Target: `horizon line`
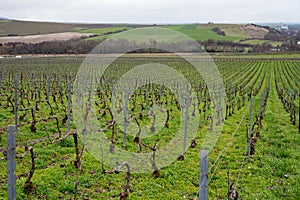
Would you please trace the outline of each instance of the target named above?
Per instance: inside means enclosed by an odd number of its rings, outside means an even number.
[[[164,22],[135,22],[131,21],[125,22],[111,22],[113,21],[108,22],[90,21],[80,21],[82,20],[76,21],[68,21],[70,20],[64,21],[58,20],[44,19],[38,20],[40,19],[18,19],[5,17],[1,17],[6,19],[3,20],[29,21],[34,22],[40,22],[57,23],[76,24],[123,24],[142,25],[170,25],[189,24],[206,24],[210,23],[215,24],[282,24],[280,23],[288,24],[300,24],[300,22],[294,22],[274,21],[257,22],[245,21],[241,22],[225,21],[212,21],[214,20],[208,21],[184,21]]]

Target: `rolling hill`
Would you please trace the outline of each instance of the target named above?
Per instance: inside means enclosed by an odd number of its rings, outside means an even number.
[[[278,45],[278,42],[270,40],[265,40],[265,36],[269,33],[271,29],[253,24],[223,24],[213,23],[201,24],[197,23],[191,24],[165,25],[119,24],[91,24],[69,23],[43,22],[12,20],[7,20],[4,18],[0,18],[5,20],[0,20],[0,43],[15,42],[38,43],[38,42],[49,41],[49,37],[44,34],[52,34],[50,41],[55,40],[64,40],[80,38],[81,33],[85,40],[91,40],[100,41],[115,34],[129,29],[148,26],[166,28],[183,33],[195,40],[203,42],[209,40],[220,41],[224,41],[250,45],[261,44],[266,42],[271,44]],[[73,32],[75,34],[69,34]]]
[[[5,17],[1,17],[0,15],[0,20],[9,20],[9,19]]]
[[[6,20],[0,20],[0,37],[7,36],[24,36],[28,35],[49,34],[53,33],[72,32],[85,32],[87,30],[100,29],[105,28],[105,29],[113,27],[120,27],[119,25],[103,24],[90,24],[68,23],[46,22],[25,21],[15,20],[10,20],[4,19]]]
[[[6,20],[4,21],[0,21],[0,36],[23,36],[27,35],[48,34],[53,33],[68,32],[73,31],[76,26],[73,24],[56,23],[52,22],[40,22],[26,21],[10,20]]]

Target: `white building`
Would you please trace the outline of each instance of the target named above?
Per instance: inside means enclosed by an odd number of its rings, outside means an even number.
[[[300,41],[298,41],[297,44],[300,45]]]
[[[289,29],[288,25],[286,25],[282,23],[281,25],[281,29],[284,30],[288,30]]]
[[[22,58],[22,56],[17,56],[19,55],[15,56],[15,58]]]

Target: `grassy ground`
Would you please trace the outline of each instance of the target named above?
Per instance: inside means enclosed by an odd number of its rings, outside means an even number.
[[[117,33],[114,32],[124,31],[132,28],[128,27],[125,27],[125,26],[123,27],[113,27],[105,28],[87,29],[79,29],[78,32],[83,33],[90,33],[97,34],[100,36],[90,37],[85,39],[85,40],[100,41],[101,41],[107,38],[112,37]]]
[[[300,137],[295,126],[292,126],[290,120],[277,96],[274,83],[273,68],[272,62],[266,61],[259,61],[266,67],[267,75],[262,88],[266,88],[269,79],[271,79],[271,89],[260,135],[256,145],[256,154],[252,156],[250,162],[245,162],[247,149],[246,133],[249,122],[249,102],[225,121],[222,133],[217,144],[209,156],[209,199],[215,199],[217,189],[220,199],[227,199],[227,172],[230,171],[230,180],[234,182],[234,188],[239,192],[241,199],[297,199],[300,195],[300,153],[299,149]],[[33,195],[26,195],[23,189],[24,184],[31,165],[29,155],[22,159],[17,159],[17,189],[18,199],[72,199],[74,191],[74,184],[78,170],[73,164],[75,153],[72,137],[64,141],[55,144],[49,145],[48,135],[56,132],[55,123],[51,122],[39,124],[37,133],[31,133],[29,125],[22,127],[17,138],[18,144],[24,144],[26,139],[32,142],[36,155],[36,169],[32,181],[35,191]],[[207,131],[209,122],[201,114],[199,129],[196,136],[197,148],[189,148],[185,155],[185,161],[176,161],[162,169],[160,178],[154,179],[151,173],[139,173],[131,175],[131,187],[133,191],[127,199],[195,199],[198,191],[199,163],[199,149]],[[119,199],[119,194],[123,190],[125,173],[103,175],[101,169],[101,163],[86,151],[83,163],[83,169],[79,181],[79,199]],[[170,140],[170,136],[177,128],[179,112],[175,112],[172,116],[169,129],[164,128],[160,137],[160,144],[165,145]],[[6,161],[0,161],[0,199],[7,199],[6,170]],[[0,117],[1,128],[13,123],[13,116],[9,109],[2,109]],[[46,104],[41,104],[37,118],[49,116],[49,110]],[[254,113],[257,113],[260,93],[254,99]],[[1,134],[2,139],[0,141],[2,148],[6,146],[5,134]],[[122,131],[118,130],[119,139],[116,145],[122,145]],[[46,140],[34,145],[34,140],[45,136]],[[129,143],[128,150],[136,150],[133,143]],[[149,144],[153,144],[157,138],[148,139]],[[233,65],[240,60],[232,60]],[[24,119],[30,121],[30,115]],[[102,118],[106,122],[108,116]],[[145,125],[150,120],[144,120]],[[71,124],[73,130],[76,124]],[[61,131],[67,131],[64,126]],[[20,148],[19,153],[24,151]],[[238,80],[241,77],[234,77]],[[63,117],[58,109],[58,113]],[[67,63],[72,62],[68,59]],[[256,75],[259,76],[259,70]],[[222,65],[221,61],[217,62]],[[110,134],[110,130],[106,134]]]
[[[214,28],[218,28],[225,32],[226,36],[231,36],[243,39],[248,38],[249,38],[249,35],[248,35],[242,30],[243,24],[202,24],[198,25],[198,28],[204,29],[207,28],[211,29]]]
[[[256,147],[257,152],[252,161],[250,167],[256,169],[257,177],[260,177],[258,181],[253,184],[253,192],[249,197],[249,199],[297,199],[300,195],[300,152],[299,150],[300,136],[295,127],[290,122],[288,113],[286,113],[281,102],[277,97],[274,80],[272,81],[270,95],[264,118],[263,128],[261,132],[261,136]],[[272,74],[272,80],[274,78]]]
[[[212,40],[221,41],[230,41],[237,42],[242,39],[246,39],[247,37],[241,33],[234,33],[234,30],[231,30],[231,33],[225,36],[223,36],[219,35],[211,30],[212,29],[207,27],[205,28],[201,28],[196,24],[188,24],[186,25],[171,25],[161,26],[161,28],[166,28],[177,31],[186,35],[197,41],[206,41],[210,39]],[[105,33],[106,29],[97,29],[93,30],[85,30],[82,32],[88,33],[92,33],[101,34]],[[99,36],[85,39],[88,40],[102,40],[110,36],[111,35],[107,35],[103,36]],[[134,37],[136,41],[140,41],[138,36],[134,36]],[[151,36],[156,37],[155,33],[151,33]],[[106,30],[110,31],[110,27]],[[146,30],[144,34],[148,34]],[[114,28],[118,30],[120,29],[118,28]],[[160,41],[160,38],[156,39]],[[160,36],[159,32],[157,35]],[[114,35],[113,33],[112,36]]]
[[[241,199],[298,199],[300,188],[300,178],[299,174],[300,162],[299,158],[300,154],[298,145],[300,141],[300,136],[295,126],[292,125],[289,119],[289,114],[285,112],[281,102],[278,98],[276,92],[273,74],[268,74],[267,79],[271,78],[271,87],[270,96],[267,105],[263,122],[263,126],[255,148],[256,153],[252,157],[249,163],[247,162],[245,154],[247,152],[246,135],[246,128],[249,122],[249,103],[235,115],[226,120],[222,135],[219,140],[218,144],[215,148],[214,153],[211,157],[212,159],[220,155],[220,151],[227,145],[225,153],[220,156],[220,163],[216,163],[216,172],[210,182],[210,197],[214,199],[218,190],[219,198],[226,199],[227,183],[227,173],[230,169],[230,180],[233,184],[234,188],[238,191]],[[254,112],[257,112],[259,98],[254,98]],[[266,70],[273,70],[271,64]],[[235,125],[237,133],[233,132]],[[268,84],[265,80],[264,87]]]
[[[249,38],[249,36],[239,27],[235,28],[226,28],[221,30],[225,32],[225,35],[230,36],[234,36],[244,38]]]
[[[272,45],[273,47],[280,46],[284,43],[276,41],[264,40],[260,40],[255,39],[251,40],[246,40],[239,43],[246,44],[248,44],[253,45],[267,43]]]
[[[300,57],[300,53],[271,53],[269,54],[231,54],[233,55],[227,54],[211,54],[212,57],[217,58],[245,58],[252,59],[250,58],[261,59],[287,59],[285,58],[294,59],[299,59]]]
[[[122,31],[123,30],[129,29],[129,27],[112,27],[108,28],[97,28],[93,29],[79,30],[80,33],[88,33],[97,34],[101,35],[106,34],[110,32]]]
[[[85,39],[88,40],[101,40],[105,39],[109,36],[114,36],[114,32],[123,31],[121,30],[133,28],[131,25],[113,24],[74,24],[47,22],[36,22],[26,21],[8,20],[0,21],[0,36],[15,35],[23,36],[26,35],[34,35],[54,33],[71,32],[89,33],[102,35]],[[242,24],[185,24],[181,25],[164,25],[160,27],[167,28],[177,31],[181,33],[185,34],[195,40],[200,41],[206,41],[210,39],[218,41],[227,41],[238,42],[245,39],[258,38],[252,35],[259,32],[259,36],[266,33],[261,28],[257,27],[246,27]],[[252,44],[250,45],[261,44],[267,42],[274,46],[281,45],[280,42],[260,40],[248,40],[241,43],[246,44]],[[225,32],[226,36],[219,35],[211,29],[216,27],[220,29]],[[108,33],[110,35],[104,35]],[[137,36],[137,42],[139,39]]]
[[[221,41],[226,41],[239,42],[239,41],[244,39],[251,38],[251,36],[243,29],[243,25],[235,24],[186,24],[184,25],[166,25],[160,27],[165,28],[166,28],[177,31],[181,33],[185,34],[195,40],[200,41],[206,41],[210,39],[212,40]],[[219,28],[223,31],[224,31],[226,36],[219,35],[213,31],[211,29],[216,27]],[[245,42],[245,43],[250,44],[258,44],[257,42],[261,40],[249,40],[249,43]],[[282,43],[271,41],[267,41],[271,44],[275,46],[279,45]],[[102,36],[98,37],[88,39],[97,39],[99,40],[105,38]],[[257,30],[258,32],[261,30]]]
[[[164,26],[165,28],[169,28],[173,30],[175,30],[187,35],[195,40],[202,41],[206,41],[210,39],[220,41],[238,41],[245,38],[245,36],[238,35],[234,35],[222,36],[212,31],[212,29],[207,27],[203,28],[199,28],[199,25],[195,24],[191,24],[189,25],[182,25],[168,26]]]
[[[242,26],[244,25],[242,24],[225,24],[213,23],[210,23],[206,24],[198,24],[198,26],[196,27],[201,28],[208,28],[212,29],[213,28],[217,28],[215,27],[222,29],[237,28],[241,27]]]

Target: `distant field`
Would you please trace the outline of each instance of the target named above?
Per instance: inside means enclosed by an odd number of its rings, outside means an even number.
[[[278,46],[282,45],[282,42],[277,41],[263,40],[254,39],[252,40],[248,40],[240,42],[240,43],[245,44],[255,45],[258,44],[268,43],[275,47],[275,46],[280,45]]]
[[[90,33],[98,35],[99,36],[90,37],[83,39],[86,40],[101,41],[109,37],[114,35],[117,32],[121,32],[132,28],[130,27],[105,27],[107,28],[102,28],[86,29],[78,30],[78,32],[83,33]]]
[[[237,35],[229,36],[225,36],[219,35],[213,31],[212,30],[213,27],[207,27],[196,24],[191,24],[187,25],[184,25],[164,26],[164,28],[167,28],[178,31],[182,33],[187,35],[192,38],[199,41],[206,41],[210,39],[218,41],[238,41],[247,37],[243,36],[235,36]]]
[[[88,37],[94,34],[82,33],[70,32],[66,32],[64,33],[58,33],[48,34],[36,35],[20,36],[4,37],[0,37],[0,43],[17,42],[32,43],[36,43],[48,41],[56,41],[54,40],[61,41],[67,41],[67,40],[79,38],[84,37]]]
[[[213,23],[209,23],[205,24],[198,24],[197,27],[200,28],[211,28],[209,29],[216,28],[224,29],[233,28],[238,28],[243,26],[243,24],[227,24],[215,23],[217,24]]]
[[[93,40],[100,41],[109,37],[116,37],[116,33],[129,29],[140,27],[151,27],[152,25],[115,24],[86,24],[43,22],[20,21],[14,20],[2,20],[0,23],[0,37],[10,36],[10,38],[1,38],[0,42],[8,42],[18,41],[30,43],[32,41],[34,43],[44,41],[59,40],[63,40],[81,37],[85,34],[93,34],[99,36],[85,38],[84,40]],[[222,41],[229,41],[244,44],[254,45],[266,42],[270,43],[273,46],[281,45],[281,42],[263,40],[265,35],[270,31],[265,28],[251,24],[219,24],[209,23],[207,24],[188,24],[170,25],[152,26],[157,27],[166,28],[177,31],[186,35],[197,41],[205,41],[209,40]],[[140,41],[143,40],[140,34],[146,35],[157,41],[167,40],[168,36],[161,35],[161,32],[153,33],[153,30],[150,34],[148,31],[150,29],[145,29],[146,31],[141,30],[139,35],[126,35],[132,40]],[[218,28],[225,33],[225,36],[218,34],[211,29]],[[60,33],[60,35],[53,36],[43,35],[46,34],[52,34],[55,33]],[[20,36],[29,36],[27,37],[18,37]],[[71,31],[75,34],[70,34]],[[132,34],[129,31],[128,34]]]
[[[263,39],[264,37],[269,31],[268,29],[250,24],[244,25],[246,24],[216,24],[210,23],[212,24],[202,24],[198,25],[198,28],[206,29],[207,28],[211,29],[214,28],[218,28],[225,32],[226,36],[231,36],[243,38],[248,38]]]
[[[211,28],[201,28],[196,24],[188,24],[186,25],[169,25],[161,26],[161,28],[166,28],[177,31],[186,35],[197,41],[206,41],[210,39],[218,41],[229,41],[238,42],[239,40],[248,38],[247,36],[240,34],[241,35],[235,34],[234,34],[226,36],[219,35],[213,31],[212,30]],[[116,27],[118,28],[95,29],[91,29],[82,31],[79,32],[92,33],[99,34],[103,34],[110,31],[112,32],[117,30],[121,30],[123,28]],[[85,39],[88,40],[102,40],[110,36],[114,37],[113,33],[112,35],[98,36]],[[155,38],[153,39],[161,40],[161,35],[159,38],[160,33],[155,34],[151,33],[147,33],[147,29],[144,30],[146,30],[144,34],[150,34],[150,37]],[[139,41],[142,39],[138,36],[134,36],[133,40]],[[126,28],[125,26],[123,29]]]
[[[73,30],[76,26],[77,25],[60,23],[46,22],[33,22],[25,21],[7,20],[3,20],[5,21],[0,21],[0,36],[16,35],[21,36],[27,35],[46,34],[52,33],[69,32],[73,31]]]
[[[241,27],[237,27],[233,28],[225,28],[220,30],[224,31],[226,36],[233,36],[245,38],[249,38],[249,35],[248,35],[243,31]]]
[[[97,34],[101,35],[110,33],[120,31],[126,30],[131,28],[129,27],[109,27],[107,28],[101,28],[87,29],[78,31],[78,32],[83,33],[88,33]]]
[[[210,54],[213,58],[217,59],[224,58],[236,58],[259,59],[299,59],[300,57],[300,53],[284,53],[280,52],[280,53],[261,54],[231,54],[233,55],[227,54]]]
[[[86,38],[83,40],[90,41],[101,41],[107,38],[116,35],[114,34],[111,34],[107,35],[103,35],[91,37]]]
[[[268,29],[252,25],[246,25],[241,28],[243,32],[244,32],[250,37],[248,38],[263,39],[265,36],[269,31]]]
[[[18,35],[19,36],[31,35],[48,34],[52,33],[73,32],[90,33],[99,34],[103,34],[107,32],[121,30],[125,28],[130,28],[119,25],[107,24],[78,24],[66,23],[44,22],[21,21],[15,20],[0,20],[0,36]]]
[[[65,41],[70,39],[90,36],[94,34],[101,35],[106,34],[110,32],[115,32],[130,28],[131,27],[118,26],[114,27],[111,25],[107,24],[67,24],[63,23],[43,22],[20,21],[12,20],[2,20],[0,23],[0,43],[12,42],[16,42],[35,43],[46,41],[61,40]],[[99,38],[88,38],[91,40],[97,39]],[[96,28],[89,28],[91,27],[98,27]]]

